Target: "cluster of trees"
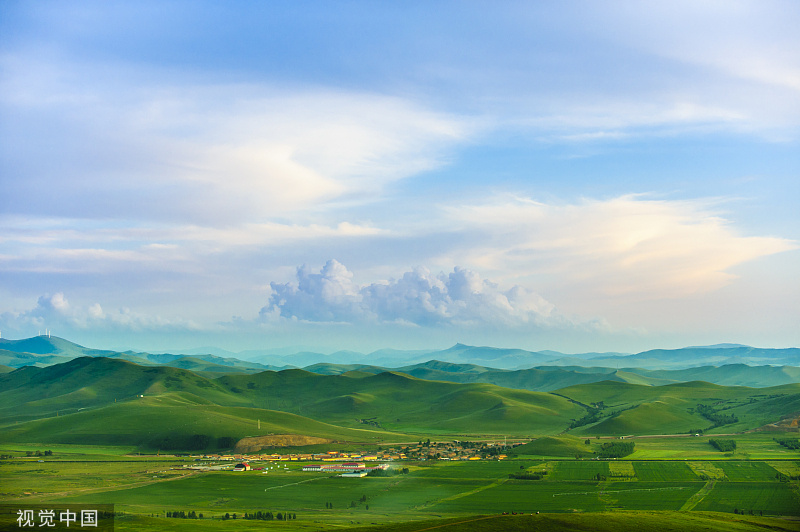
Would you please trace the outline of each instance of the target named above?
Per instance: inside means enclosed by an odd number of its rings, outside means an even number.
[[[217,443],[216,447],[219,449],[229,449],[234,447],[238,440],[237,438],[230,436],[224,436],[217,438]]]
[[[698,404],[695,410],[708,420],[713,422],[712,429],[722,426],[737,423],[739,420],[734,414],[724,414],[716,410],[711,406],[708,405]]]
[[[587,407],[588,412],[581,419],[573,420],[569,427],[571,429],[577,428],[586,425],[594,423],[600,420],[602,416],[601,408]]]
[[[182,450],[193,451],[207,449],[212,440],[212,436],[201,434],[197,434],[189,436],[185,435],[174,434],[151,440],[150,445],[158,449],[169,450]]]
[[[714,447],[721,452],[734,452],[736,448],[736,444],[735,440],[729,439],[709,439],[708,442]]]
[[[535,473],[530,472],[516,473],[518,474],[513,473],[508,475],[508,479],[527,480],[540,480],[546,476],[548,471],[543,470]]]
[[[620,441],[615,441],[613,442],[603,443],[596,455],[601,458],[619,458],[630,455],[634,452],[635,443],[631,441],[626,442]]]
[[[224,436],[217,438],[206,434],[182,435],[173,434],[155,439],[149,442],[151,446],[158,449],[167,450],[199,451],[214,447],[218,449],[229,449],[235,446],[238,439],[231,436]]]
[[[34,456],[38,457],[45,456],[52,456],[52,453],[53,454],[51,450],[47,450],[43,452],[38,450],[36,451],[26,451],[26,457],[30,457]],[[11,455],[9,455],[10,459]]]
[[[166,517],[169,518],[197,519],[203,519],[203,513],[198,514],[194,511],[187,512],[183,511],[171,511],[166,512]]]
[[[740,515],[747,515],[749,512],[749,515],[753,516],[755,515],[754,510],[750,509],[748,513],[744,510],[736,509],[735,507],[734,512],[734,513]],[[760,510],[759,513],[760,516],[763,516],[763,510]]]
[[[282,513],[273,514],[272,512],[268,511],[266,512],[258,511],[253,513],[249,513],[245,512],[243,519],[256,520],[266,520],[268,521],[275,520],[281,521],[286,520],[296,520],[297,518],[296,514],[286,512],[282,514]]]
[[[796,450],[800,449],[800,439],[794,438],[795,439],[786,438],[781,439],[776,439],[777,443],[791,450]]]
[[[362,495],[362,497],[357,501],[359,502],[353,501],[352,500],[349,507],[351,508],[355,508],[360,503],[364,503],[368,500],[366,495]],[[364,509],[369,510],[369,505],[366,505]]]

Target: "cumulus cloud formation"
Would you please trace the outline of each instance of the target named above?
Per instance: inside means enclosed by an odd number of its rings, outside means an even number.
[[[62,292],[39,296],[36,306],[32,309],[19,312],[7,312],[0,314],[0,327],[4,330],[9,330],[31,335],[35,329],[42,330],[46,328],[55,329],[63,335],[68,335],[70,330],[96,330],[109,329],[133,331],[172,329],[193,330],[199,328],[195,323],[181,319],[166,319],[159,316],[151,316],[135,312],[125,307],[112,312],[106,312],[98,302],[86,307],[71,305]]]
[[[522,286],[514,286],[507,290],[469,270],[456,267],[452,272],[435,274],[424,268],[416,268],[397,279],[362,285],[353,282],[353,273],[336,260],[329,260],[317,274],[304,266],[297,269],[297,283],[272,283],[269,304],[261,309],[261,318],[279,317],[318,322],[345,322],[368,321],[403,323],[421,326],[450,324],[457,325],[517,326],[522,325],[552,326],[567,323],[566,319],[556,313],[554,305]]]

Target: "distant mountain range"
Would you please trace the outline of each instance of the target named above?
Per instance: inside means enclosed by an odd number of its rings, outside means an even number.
[[[129,351],[121,352],[88,348],[57,337],[39,336],[20,340],[0,339],[0,365],[16,368],[27,366],[44,367],[65,362],[83,356],[115,358],[145,365],[162,365],[182,368],[199,372],[216,373],[249,373],[273,369],[284,369],[280,367],[275,367],[229,357],[224,357],[208,354],[200,354],[192,356],[180,354],[155,354]]]
[[[322,375],[337,375],[355,371],[365,374],[376,374],[388,371],[401,372],[421,379],[463,383],[487,383],[510,388],[538,391],[551,391],[562,387],[604,381],[613,381],[656,386],[698,380],[724,385],[763,387],[800,382],[800,349],[764,349],[734,344],[724,344],[669,350],[652,350],[632,355],[612,353],[589,353],[570,355],[550,351],[534,352],[518,349],[479,347],[457,344],[449,349],[436,351],[404,351],[385,349],[366,355],[350,351],[342,351],[328,355],[310,352],[301,352],[288,355],[261,355],[260,362],[212,354],[155,354],[129,351],[121,352],[88,348],[57,337],[38,336],[20,340],[0,339],[0,374],[25,366],[45,367],[85,356],[120,359],[146,366],[167,366],[189,370],[208,377],[235,374],[246,374],[297,367]]]

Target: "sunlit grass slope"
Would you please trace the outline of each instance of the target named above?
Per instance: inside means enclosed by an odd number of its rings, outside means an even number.
[[[705,429],[714,432],[733,432],[754,429],[777,421],[783,417],[800,411],[800,384],[791,384],[765,388],[752,388],[737,386],[723,386],[697,381],[658,386],[650,386],[627,383],[604,382],[573,386],[554,392],[584,404],[597,404],[602,402],[603,409],[599,419],[575,429],[575,433],[608,435],[685,433],[690,430]],[[698,408],[700,404],[738,420],[712,428],[716,423],[701,414]]]
[[[335,440],[360,442],[377,441],[393,436],[384,431],[348,429],[289,413],[254,408],[213,405],[192,394],[178,392],[120,402],[67,415],[9,425],[2,429],[0,441],[106,445],[134,445],[146,449],[188,449],[199,445],[189,441],[194,435],[207,436],[205,445],[199,444],[200,449],[215,448],[218,438],[230,437],[236,440],[244,437],[274,434],[298,434]]]
[[[462,432],[495,432],[514,434],[553,433],[563,431],[573,418],[583,416],[583,409],[561,397],[546,393],[507,389],[489,384],[463,384],[417,379],[401,373],[387,372],[369,376],[363,374],[323,376],[299,370],[287,370],[244,376],[226,376],[216,380],[219,384],[250,399],[257,406],[293,412],[316,419],[326,418],[335,423],[353,426],[361,419],[370,419],[389,430],[434,430]]]
[[[90,408],[128,399],[141,395],[148,396],[178,391],[191,393],[211,403],[231,405],[247,405],[248,401],[239,397],[208,379],[186,370],[160,366],[140,366],[129,362],[101,357],[80,357],[65,363],[43,368],[25,367],[13,372],[0,375],[0,420],[18,420],[52,416],[73,412],[83,408]]]

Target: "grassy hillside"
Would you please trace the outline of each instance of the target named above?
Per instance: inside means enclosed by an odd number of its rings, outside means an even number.
[[[5,423],[55,417],[75,413],[84,414],[144,396],[145,402],[161,398],[192,397],[190,403],[205,406],[242,407],[286,412],[351,428],[379,428],[383,430],[472,434],[476,433],[539,434],[562,432],[573,419],[583,415],[583,409],[563,398],[549,394],[501,388],[490,384],[461,384],[421,380],[403,374],[387,372],[375,375],[356,372],[331,376],[323,376],[300,370],[270,371],[252,375],[227,375],[218,379],[209,379],[187,370],[158,366],[143,366],[110,358],[81,357],[60,365],[43,368],[26,367],[0,376],[0,420]],[[157,402],[147,416],[168,417],[174,416],[170,402]],[[189,430],[189,426],[177,425],[177,432]],[[142,425],[149,430],[145,417],[141,417]],[[137,445],[139,440],[130,436]]]
[[[562,457],[567,457],[572,458],[579,455],[588,455],[592,453],[591,448],[584,443],[584,439],[579,438],[572,436],[565,435],[561,436],[547,436],[539,438],[529,443],[514,448],[511,454],[518,456]]]
[[[43,367],[55,364],[59,364],[70,360],[75,357],[50,354],[41,354],[11,351],[4,349],[0,349],[0,363],[15,368],[26,366],[30,366]]]
[[[609,435],[686,433],[691,430],[702,429],[712,432],[733,432],[754,429],[800,411],[800,383],[766,388],[728,387],[702,382],[679,383],[662,386],[647,386],[625,383],[603,382],[564,388],[555,393],[588,405],[596,405],[600,408],[595,418],[575,428],[576,433]]]
[[[728,364],[717,367],[713,366],[706,366],[677,370],[648,370],[633,368],[624,370],[651,379],[677,382],[702,381],[728,386],[768,387],[800,382],[800,368],[792,366],[751,366],[744,364]]]
[[[394,372],[351,371],[337,375],[321,375],[301,370],[267,371],[255,374],[225,375],[214,380],[185,369],[160,366],[143,366],[113,358],[83,357],[45,368],[27,367],[0,375],[0,422],[8,427],[11,423],[88,413],[133,401],[152,406],[147,415],[134,418],[150,431],[149,415],[156,425],[177,415],[175,408],[242,408],[285,412],[341,427],[411,433],[466,435],[501,434],[512,436],[555,435],[569,429],[579,435],[673,434],[701,429],[712,432],[742,431],[777,422],[800,412],[800,383],[768,388],[727,387],[701,382],[653,386],[607,381],[570,386],[551,393],[506,388],[484,383],[459,383],[425,380]],[[112,431],[114,442],[128,438],[132,444],[142,444],[131,432]],[[189,437],[192,425],[175,424],[174,433]]]
[[[0,442],[37,442],[44,443],[110,445],[134,445],[144,450],[205,450],[219,447],[220,438],[240,439],[245,437],[275,434],[299,434],[339,441],[380,441],[393,435],[383,431],[346,429],[288,413],[251,408],[213,405],[192,394],[177,392],[157,396],[132,399],[57,417],[6,425],[0,432]],[[222,447],[231,447],[230,443],[225,443]]]
[[[422,380],[400,373],[386,372],[370,376],[345,374],[330,376],[319,375],[301,370],[287,370],[279,372],[268,372],[247,376],[226,376],[216,380],[220,385],[251,400],[255,406],[293,412],[316,419],[327,419],[345,426],[357,426],[360,420],[368,420],[384,428],[394,430],[435,430],[459,432],[498,431],[519,434],[540,433],[556,433],[566,428],[572,418],[583,416],[583,410],[565,399],[544,393],[505,389],[489,384],[462,384]]]
[[[60,355],[69,358],[73,358],[81,356],[102,356],[115,353],[113,351],[90,349],[58,337],[37,336],[31,338],[16,340],[4,339],[0,339],[0,349],[16,352],[24,353],[39,354]]]
[[[534,391],[551,391],[570,386],[607,380],[653,386],[659,386],[681,382],[702,381],[728,386],[768,387],[800,382],[800,368],[789,366],[749,366],[742,364],[725,365],[720,367],[710,366],[676,370],[652,370],[637,368],[618,369],[599,367],[561,366],[547,366],[518,370],[506,370],[471,364],[462,364],[432,360],[423,363],[393,368],[355,364],[320,363],[305,367],[306,371],[326,375],[337,375],[355,370],[375,374],[386,371],[401,372],[421,379],[465,383],[487,383],[509,388],[524,389]]]
[[[80,357],[62,364],[42,368],[26,367],[0,375],[0,420],[18,420],[54,416],[58,411],[62,414],[124,400],[140,395],[150,396],[168,392],[181,391],[191,393],[210,402],[228,405],[245,405],[247,401],[221,387],[215,382],[188,371],[175,368],[157,366],[153,367],[137,365],[129,362],[107,358]]]

